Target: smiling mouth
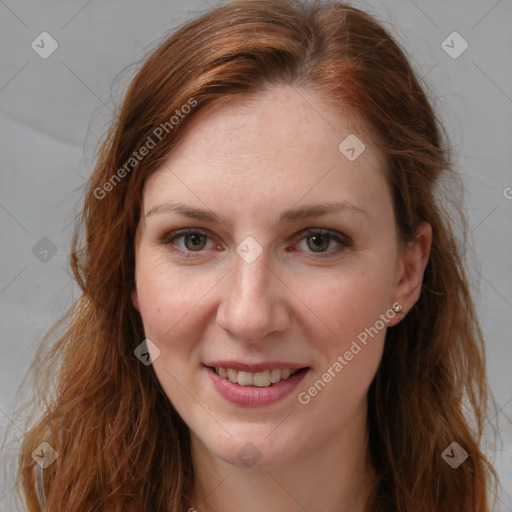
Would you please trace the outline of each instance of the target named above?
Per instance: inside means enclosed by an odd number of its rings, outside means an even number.
[[[239,371],[231,368],[217,367],[209,367],[208,368],[213,371],[219,376],[229,381],[234,384],[245,387],[257,387],[262,388],[267,387],[271,387],[276,384],[308,369],[307,367],[299,369],[276,369],[266,370],[254,373],[253,372]]]

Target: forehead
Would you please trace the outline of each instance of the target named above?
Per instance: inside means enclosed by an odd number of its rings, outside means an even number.
[[[355,117],[336,113],[314,92],[290,86],[275,86],[263,93],[237,97],[229,97],[208,106],[191,120],[184,135],[165,162],[147,181],[144,193],[145,213],[158,202],[187,198],[192,204],[212,207],[231,205],[232,213],[237,215],[242,210],[254,214],[264,208],[291,206],[299,201],[340,200],[355,203],[374,203],[374,210],[382,209],[382,202],[390,200],[383,174],[383,158],[370,139],[361,122],[354,122]]]

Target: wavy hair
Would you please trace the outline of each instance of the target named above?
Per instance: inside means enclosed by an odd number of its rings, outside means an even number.
[[[70,265],[82,292],[64,316],[44,338],[32,367],[37,392],[32,405],[43,407],[24,434],[19,455],[18,485],[30,512],[43,511],[43,500],[49,512],[185,511],[189,507],[195,477],[191,461],[189,432],[162,389],[152,368],[143,366],[133,352],[145,337],[140,316],[130,300],[134,284],[134,235],[139,220],[144,183],[178,144],[190,120],[207,105],[227,96],[260,92],[277,83],[316,91],[334,109],[356,113],[370,129],[386,163],[386,175],[392,194],[400,241],[414,240],[419,222],[431,223],[434,239],[420,298],[401,324],[388,329],[381,363],[368,392],[369,450],[379,481],[367,504],[367,512],[489,512],[487,483],[497,481],[497,473],[481,451],[482,429],[489,419],[488,404],[493,398],[487,383],[484,343],[471,295],[464,261],[458,248],[453,215],[464,221],[463,205],[456,193],[448,194],[449,184],[459,183],[446,134],[408,57],[383,25],[366,13],[344,3],[292,0],[238,0],[214,9],[180,26],[147,56],[130,85],[101,146],[85,195],[83,210],[74,230]],[[48,468],[39,471],[30,454],[45,440],[60,454]],[[465,449],[470,456],[455,470],[440,455],[454,441]]]

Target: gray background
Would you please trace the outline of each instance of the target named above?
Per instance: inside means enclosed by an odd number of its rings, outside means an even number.
[[[15,392],[32,359],[41,334],[63,313],[76,291],[67,266],[73,220],[83,184],[91,172],[100,138],[108,123],[114,107],[135,68],[131,67],[113,81],[124,67],[141,59],[149,47],[180,23],[218,3],[213,0],[148,1],[78,0],[66,1],[0,0],[0,79],[1,147],[0,230],[2,253],[0,269],[0,437],[9,424],[14,434],[21,433],[10,417],[16,405]],[[463,0],[447,1],[379,0],[351,2],[394,27],[392,31],[407,49],[421,75],[428,81],[438,110],[451,135],[466,188],[466,201],[472,241],[468,249],[472,285],[487,342],[489,376],[500,410],[497,417],[504,444],[491,452],[503,482],[498,509],[512,512],[512,429],[505,419],[505,413],[512,417],[511,355],[512,271],[512,186],[512,0]],[[12,500],[12,467],[7,457],[12,450],[2,452],[3,469],[0,475],[0,511],[17,510]],[[43,60],[30,45],[45,30],[60,45],[52,55]],[[441,44],[455,30],[470,46],[457,58],[450,57]],[[461,40],[448,41],[454,52],[461,48]]]

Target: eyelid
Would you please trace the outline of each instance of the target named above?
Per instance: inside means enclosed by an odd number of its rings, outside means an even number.
[[[305,238],[317,235],[329,236],[331,241],[334,241],[340,245],[333,249],[323,252],[316,253],[312,251],[305,251],[314,259],[326,258],[338,253],[340,249],[351,247],[353,243],[351,239],[345,234],[332,229],[322,228],[305,228],[291,238],[298,240],[293,244],[296,245]],[[194,253],[201,254],[204,250],[196,251],[184,251],[172,245],[175,239],[192,234],[200,234],[205,236],[214,242],[215,236],[211,234],[208,230],[201,228],[184,228],[168,233],[159,239],[158,243],[167,247],[174,252],[178,252],[185,255],[185,257],[195,257]]]
[[[328,236],[332,240],[334,240],[341,245],[348,247],[352,245],[352,240],[348,236],[343,233],[339,232],[335,230],[324,228],[306,228],[298,233],[296,236],[299,242],[305,238],[316,235]],[[331,250],[325,253],[316,253],[319,254],[327,254],[334,251]],[[315,254],[313,251],[311,254]]]

